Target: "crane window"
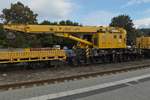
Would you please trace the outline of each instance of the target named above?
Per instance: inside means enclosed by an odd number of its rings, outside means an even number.
[[[118,38],[116,37],[118,36],[114,35],[114,39]]]
[[[122,39],[122,35],[120,35],[119,38]]]
[[[98,46],[98,38],[96,36],[94,39],[94,45]]]
[[[87,39],[86,40],[91,42],[92,40],[92,35],[85,35],[84,34],[83,39]]]

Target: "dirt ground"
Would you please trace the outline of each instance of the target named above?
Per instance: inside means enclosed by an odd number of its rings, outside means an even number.
[[[150,60],[139,60],[141,61],[127,62],[120,63],[114,64],[104,64],[88,66],[76,67],[65,66],[57,67],[53,68],[55,67],[38,68],[33,70],[34,69],[27,69],[21,68],[17,69],[13,69],[8,71],[9,70],[0,70],[0,84],[7,84],[16,82],[27,81],[37,80],[46,79],[56,78],[68,76],[73,75],[82,74],[91,72],[102,71],[109,70],[110,68],[114,68],[127,67],[133,65],[143,64],[146,63],[150,63]]]

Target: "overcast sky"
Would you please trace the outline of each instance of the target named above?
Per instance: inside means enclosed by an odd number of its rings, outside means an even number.
[[[142,27],[146,28],[149,27],[150,29],[150,0],[1,0],[0,5],[0,11],[5,8],[9,8],[11,3],[15,3],[18,1],[20,1],[31,8],[34,12],[38,13],[39,17],[38,18],[39,21],[45,20],[44,19],[52,21],[56,21],[69,19],[80,23],[86,25],[108,25],[110,22],[112,17],[116,16],[120,14],[128,14],[133,20],[136,28],[137,27]]]

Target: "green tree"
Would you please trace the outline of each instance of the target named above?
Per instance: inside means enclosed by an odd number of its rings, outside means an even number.
[[[3,33],[4,32],[3,28],[3,24],[0,24],[0,33]]]
[[[115,27],[119,27],[124,28],[127,32],[127,44],[131,45],[135,43],[137,31],[136,30],[134,27],[134,25],[132,19],[127,15],[119,15],[119,16],[112,18],[110,25],[111,26]]]
[[[45,20],[41,22],[40,25],[51,25],[51,22],[47,20]]]
[[[72,26],[80,26],[80,24],[76,22],[74,22],[70,20],[66,20],[66,21],[63,20],[59,22],[59,25],[63,25]]]
[[[37,22],[37,17],[38,15],[33,12],[29,7],[25,6],[20,2],[16,2],[18,3],[13,4],[12,3],[10,8],[6,8],[2,10],[2,14],[0,15],[0,19],[2,19],[2,21],[6,24],[12,23],[17,24],[36,24]],[[16,38],[12,39],[7,38],[9,34],[8,34],[9,32],[2,31],[4,30],[0,27],[0,46],[5,47],[23,48],[26,47],[33,47],[36,43],[36,45],[40,44],[38,40],[35,35],[31,40],[30,37],[32,36],[27,36],[27,34],[19,33],[12,33],[16,36],[14,37]]]
[[[63,20],[59,22],[59,25],[66,25],[66,22]]]
[[[0,24],[0,47],[4,47],[4,45],[7,45],[6,40],[6,34],[4,33],[3,26],[4,25]]]
[[[72,40],[60,37],[55,36],[51,34],[47,35],[38,35],[39,40],[40,38],[41,44],[43,47],[46,47],[49,46],[47,47],[58,44],[62,46],[67,46],[71,48],[76,42]],[[70,21],[70,20],[63,21],[65,20],[63,20],[59,22],[51,22],[47,20],[45,20],[39,24],[44,25],[61,25],[66,26],[64,25],[68,26],[66,25],[71,26],[79,26],[79,23]]]
[[[40,25],[58,25],[58,23],[56,22],[51,22],[47,20],[45,20],[41,22]]]
[[[121,27],[127,30],[127,31],[131,31],[134,30],[133,26],[134,26],[133,22],[129,16],[127,15],[119,15],[119,16],[112,18],[110,25],[110,26]]]
[[[83,26],[79,24],[80,23],[74,22],[74,26]]]
[[[74,23],[72,21],[68,20],[66,20],[66,25],[74,25]]]
[[[6,8],[2,10],[2,15],[0,15],[1,19],[4,20],[4,23],[17,23],[21,24],[19,23],[24,24],[32,24],[37,23],[37,19],[36,19],[38,15],[33,12],[29,7],[25,6],[20,2],[16,2],[18,3],[12,4],[11,5],[10,9]]]
[[[64,20],[57,22],[51,22],[47,20],[45,20],[41,22],[40,25],[61,25],[74,26],[79,26],[81,25],[77,22],[74,22],[70,20]]]
[[[146,36],[150,36],[150,28],[142,28],[144,29],[139,29],[139,30],[142,34],[142,35]]]
[[[37,35],[37,36],[41,43],[42,47],[51,47],[51,46],[56,44],[55,41],[59,41],[59,39],[54,37],[52,34],[39,34],[41,35]],[[47,20],[45,20],[41,22],[40,25],[58,25],[58,23],[56,22],[51,22]]]

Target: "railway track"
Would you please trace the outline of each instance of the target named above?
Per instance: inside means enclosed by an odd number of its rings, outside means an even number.
[[[85,78],[94,77],[106,75],[115,74],[125,72],[134,70],[138,70],[150,67],[150,63],[147,64],[133,65],[127,67],[121,68],[110,69],[105,71],[100,71],[94,72],[83,74],[76,75],[64,77],[49,79],[42,80],[28,81],[21,82],[8,84],[0,85],[0,91],[5,91],[17,89],[23,88],[27,88],[35,86],[39,86],[51,84],[57,83],[61,82],[75,80],[76,78],[76,80]]]

